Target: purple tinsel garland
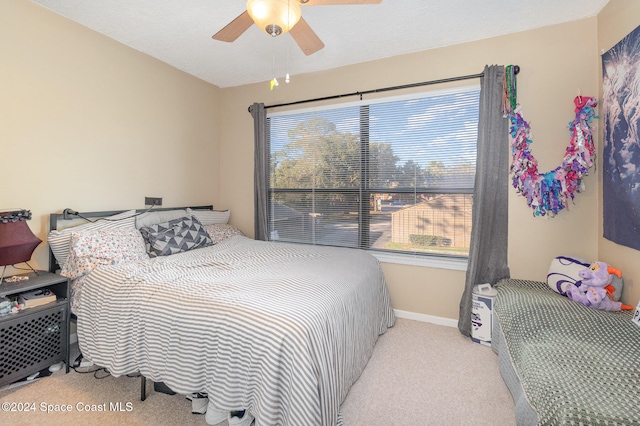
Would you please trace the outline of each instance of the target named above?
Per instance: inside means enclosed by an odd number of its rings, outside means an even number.
[[[530,134],[530,125],[522,118],[517,109],[509,113],[512,154],[511,172],[513,175],[512,184],[515,189],[527,199],[527,203],[534,211],[534,216],[543,216],[547,214],[553,216],[566,207],[569,199],[573,200],[574,193],[584,191],[582,177],[588,174],[595,158],[595,148],[591,129],[589,124],[595,116],[594,107],[598,105],[595,98],[578,96],[574,101],[576,108],[576,117],[569,125],[571,136],[570,144],[567,148],[561,165],[555,169],[543,174],[538,173],[538,162],[529,149],[529,145],[532,141]]]

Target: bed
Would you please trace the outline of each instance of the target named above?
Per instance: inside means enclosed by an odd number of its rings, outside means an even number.
[[[521,425],[593,425],[640,425],[640,328],[631,321],[631,311],[609,312],[588,308],[555,292],[544,282],[510,279],[498,281],[493,323],[492,346],[497,353],[500,371],[514,398],[517,423]]]
[[[340,405],[368,362],[378,337],[394,324],[395,319],[385,281],[378,261],[368,253],[359,250],[256,241],[236,232],[223,232],[212,244],[167,255],[145,258],[136,244],[110,241],[105,251],[126,252],[125,258],[84,269],[77,258],[80,273],[73,277],[76,296],[72,309],[77,318],[78,343],[84,356],[117,376],[138,372],[156,382],[162,382],[179,394],[206,392],[217,411],[248,410],[256,417],[256,425],[341,425]],[[96,239],[110,235],[113,231],[103,230],[75,257],[94,256]],[[119,234],[135,237],[135,232],[119,230]],[[214,233],[215,223],[202,225]],[[187,211],[197,218],[196,209]],[[128,212],[108,212],[124,215]],[[200,211],[201,218],[208,214]]]

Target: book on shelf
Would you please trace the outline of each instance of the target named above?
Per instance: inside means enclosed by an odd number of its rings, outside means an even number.
[[[46,304],[57,300],[56,296],[51,290],[44,288],[46,289],[40,289],[29,292],[21,293],[18,297],[18,303],[22,305],[25,308],[34,307]]]

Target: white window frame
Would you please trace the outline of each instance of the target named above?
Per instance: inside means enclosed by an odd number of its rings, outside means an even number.
[[[376,249],[365,249],[359,248],[366,251],[376,257],[380,262],[387,263],[418,266],[463,271],[467,271],[468,261],[468,256],[452,256],[440,255],[429,253],[419,254],[412,252],[389,251]],[[288,116],[294,114],[302,114],[350,107],[355,106],[363,106],[389,102],[413,100],[436,96],[452,94],[480,89],[480,84],[468,84],[460,87],[437,90],[423,91],[416,93],[394,96],[386,96],[372,99],[349,102],[343,102],[334,104],[304,108],[289,109],[284,111],[267,112],[267,120],[274,117]]]

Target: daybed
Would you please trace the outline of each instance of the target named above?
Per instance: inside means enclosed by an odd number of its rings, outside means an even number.
[[[498,354],[500,371],[514,398],[518,425],[640,425],[640,328],[632,322],[630,312],[608,312],[586,307],[553,291],[543,282],[510,279],[498,281],[494,313],[492,347]]]
[[[138,372],[156,382],[162,382],[178,394],[208,392],[210,405],[221,411],[248,410],[256,417],[256,425],[335,425],[341,423],[340,405],[366,365],[378,338],[395,320],[383,274],[377,260],[365,251],[258,241],[237,234],[217,240],[215,244],[166,256],[141,257],[139,247],[130,241],[136,234],[119,230],[129,240],[120,242],[106,236],[109,231],[73,239],[72,245],[84,239],[85,246],[75,249],[77,275],[74,281],[81,281],[81,297],[74,300],[79,346],[84,356],[116,376]],[[93,244],[98,244],[97,238],[108,238],[110,245],[121,245],[128,254],[109,265],[98,266],[87,271],[82,269],[83,256],[96,256]]]

